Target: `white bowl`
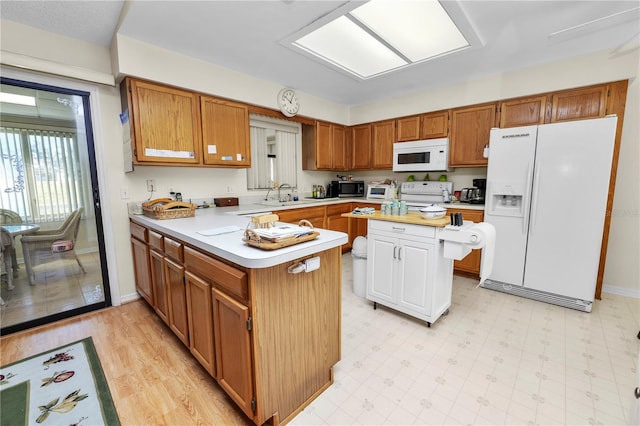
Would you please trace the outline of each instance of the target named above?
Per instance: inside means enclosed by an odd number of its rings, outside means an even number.
[[[424,207],[419,210],[422,215],[424,219],[435,219],[444,217],[446,213],[446,208],[434,204]]]

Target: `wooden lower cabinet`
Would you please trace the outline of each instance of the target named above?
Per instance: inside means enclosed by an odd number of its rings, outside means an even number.
[[[463,260],[454,260],[454,272],[457,272],[470,275],[474,277],[479,277],[480,272],[481,256],[482,250],[472,250]],[[447,214],[450,215],[456,213],[461,213],[464,220],[469,220],[475,223],[479,223],[483,221],[484,217],[484,211],[480,210],[462,209],[451,208],[447,207]]]
[[[350,230],[351,222],[350,218],[340,216],[344,213],[348,213],[352,211],[350,203],[330,205],[326,207],[326,228],[334,231],[343,232],[350,235]],[[342,251],[344,252],[350,249],[352,241],[349,237],[349,241],[342,246]]]
[[[341,314],[341,248],[337,247],[270,267],[254,269],[245,268],[192,248],[178,240],[165,236],[164,257],[158,249],[150,258],[148,245],[135,236],[147,235],[140,228],[132,232],[132,245],[137,277],[143,282],[151,282],[149,259],[162,266],[162,274],[167,294],[169,326],[202,365],[255,424],[286,424],[333,382],[333,367],[340,359]],[[288,271],[290,266],[307,258],[320,257],[320,269],[308,273],[292,274]],[[154,298],[146,299],[152,306]]]
[[[169,294],[169,325],[171,329],[176,335],[185,345],[189,346],[189,328],[187,314],[187,308],[185,282],[184,275],[184,266],[168,258],[164,258],[164,274]]]
[[[308,207],[277,211],[276,214],[278,215],[281,222],[297,224],[299,221],[304,219],[309,221],[315,228],[325,228],[325,222],[326,210],[325,206],[318,206],[316,207]]]
[[[185,275],[187,310],[189,330],[189,348],[192,354],[209,373],[215,377],[216,373],[216,366],[214,354],[213,318],[212,311],[211,285],[199,277],[186,270]]]
[[[217,364],[217,372],[216,377],[220,385],[227,393],[249,417],[253,417],[255,404],[253,388],[253,370],[251,352],[250,325],[250,312],[249,308],[222,292],[214,288],[212,292],[215,349]]]
[[[166,287],[166,283],[163,272],[164,254],[156,250],[150,250],[150,266],[151,280],[154,296],[154,308],[159,317],[167,324],[169,324],[169,309],[168,292]]]
[[[135,279],[135,284],[137,292],[151,305],[153,306],[153,296],[150,275],[149,250],[146,243],[132,237],[131,240]]]

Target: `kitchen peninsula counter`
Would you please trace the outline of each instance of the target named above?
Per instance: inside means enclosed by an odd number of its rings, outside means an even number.
[[[347,242],[347,235],[343,233],[321,229],[316,229],[320,234],[317,239],[307,242],[271,251],[261,250],[250,246],[242,241],[244,231],[251,219],[242,215],[258,214],[266,211],[264,206],[250,205],[241,210],[236,207],[231,207],[200,209],[196,210],[195,217],[163,220],[152,219],[142,215],[130,215],[131,221],[161,233],[178,239],[210,254],[221,257],[238,265],[250,268],[264,268],[276,265],[331,248],[339,246]],[[216,230],[227,227],[234,227],[241,228],[235,231],[218,235],[206,236],[199,233]],[[267,208],[266,212],[277,211],[274,209]]]
[[[242,216],[233,207],[197,209],[194,217],[162,220],[156,220],[140,215],[130,215],[131,239],[136,289],[217,383],[256,425],[287,423],[333,383],[333,366],[341,359],[341,245],[347,241],[347,234],[316,228],[320,235],[316,239],[280,249],[267,251],[249,246],[242,241],[243,233],[251,218]],[[199,232],[232,228],[230,233],[206,236]]]

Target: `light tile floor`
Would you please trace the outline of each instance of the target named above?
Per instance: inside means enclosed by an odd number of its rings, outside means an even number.
[[[8,291],[5,276],[2,277],[0,289],[2,297],[6,303],[0,307],[0,326],[6,327],[41,317],[103,301],[104,297],[99,257],[98,253],[88,253],[79,256],[87,274],[81,272],[75,260],[51,258],[34,268],[36,278],[33,285],[28,284],[24,265],[20,264],[18,275],[13,281],[14,289]]]
[[[321,395],[292,421],[292,425],[413,424],[575,424],[608,425],[627,424],[632,405],[640,343],[636,336],[640,329],[640,300],[605,293],[602,300],[596,302],[592,313],[586,313],[476,287],[477,281],[459,277],[454,278],[453,300],[449,315],[443,317],[428,328],[425,323],[383,307],[373,310],[372,303],[352,293],[352,256],[346,253],[343,257],[342,360],[334,367],[334,384]]]

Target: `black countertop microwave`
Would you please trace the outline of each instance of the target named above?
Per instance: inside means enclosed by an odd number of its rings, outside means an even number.
[[[366,188],[364,181],[357,181],[354,180],[350,181],[331,181],[334,188],[337,186],[337,193],[338,197],[342,198],[359,197],[364,197]]]

